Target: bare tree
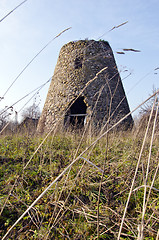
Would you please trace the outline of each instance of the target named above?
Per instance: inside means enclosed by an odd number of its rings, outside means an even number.
[[[154,111],[156,111],[157,106],[159,101],[159,95],[157,94],[158,95],[153,95],[155,96],[151,98],[148,102],[144,104],[140,111],[140,115],[142,116],[145,115],[149,115],[151,111],[152,107],[155,101]],[[152,94],[156,93],[157,91],[158,90],[154,87],[153,86]]]
[[[34,103],[32,104],[34,105],[32,105],[27,108],[23,110],[22,115],[23,120],[27,118],[34,119],[39,119],[40,115],[40,110],[39,106]]]
[[[148,102],[142,107],[140,112],[139,115],[138,123],[141,129],[145,129],[148,123],[150,114],[153,109],[152,116],[150,127],[152,128],[153,124],[153,120],[154,120],[156,113],[157,115],[156,125],[156,129],[159,129],[159,111],[158,107],[159,101],[159,95],[157,94],[152,98],[151,98],[149,102]],[[157,92],[157,89],[153,88],[153,93]],[[156,112],[157,110],[157,113]]]
[[[10,113],[6,110],[6,112],[4,108],[1,112],[0,110],[0,132],[2,130],[9,121],[9,116],[12,114]]]

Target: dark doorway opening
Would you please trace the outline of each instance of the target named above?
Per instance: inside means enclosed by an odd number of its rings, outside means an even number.
[[[65,116],[65,124],[66,126],[70,125],[78,128],[84,126],[85,119],[86,117],[86,113],[87,107],[84,101],[84,97],[79,97],[72,105]]]

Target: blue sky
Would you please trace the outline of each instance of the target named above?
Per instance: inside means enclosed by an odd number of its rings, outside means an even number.
[[[18,75],[33,57],[54,37],[68,27],[73,27],[53,41],[30,65],[13,85],[0,103],[0,109],[13,104],[19,99],[48,80],[53,74],[60,49],[64,44],[72,40],[89,39],[97,40],[100,38],[109,41],[115,56],[116,62],[122,78],[131,73],[129,77],[123,80],[124,87],[128,100],[131,111],[151,94],[153,87],[159,88],[159,71],[154,71],[155,68],[159,67],[159,0],[126,0],[97,0],[66,0],[29,0],[21,6],[0,23],[0,98]],[[0,0],[0,19],[22,2],[22,0]],[[49,85],[48,83],[39,93],[37,100],[42,110],[45,101]],[[137,53],[131,52],[125,52],[124,56],[116,53],[118,51],[122,51],[123,48],[131,48],[138,49],[142,52]],[[19,111],[31,96],[30,96],[14,106],[14,111]],[[128,20],[128,23],[112,31],[108,31],[118,25]],[[33,100],[31,100],[26,107],[33,104]],[[122,72],[125,68],[129,72]]]

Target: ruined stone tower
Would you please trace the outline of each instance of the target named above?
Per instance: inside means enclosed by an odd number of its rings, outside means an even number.
[[[122,84],[111,48],[106,41],[82,40],[78,41],[70,42],[62,47],[58,59],[49,89],[46,100],[38,126],[38,132],[48,132],[60,118],[64,127],[71,125],[79,127],[84,126],[90,119],[95,128],[99,128],[105,124],[108,118],[111,125],[130,112],[128,104]],[[130,114],[123,123],[124,126],[128,127],[134,123]]]

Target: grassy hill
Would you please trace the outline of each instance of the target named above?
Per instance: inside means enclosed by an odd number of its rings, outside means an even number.
[[[159,226],[159,183],[158,166],[159,142],[158,133],[153,134],[151,129],[146,136],[145,130],[136,129],[129,132],[111,132],[102,137],[88,134],[66,132],[53,134],[44,141],[44,137],[34,137],[28,134],[26,135],[1,136],[0,141],[0,235],[2,238],[13,225],[17,221],[15,225],[4,239],[23,239],[27,240],[36,239],[104,239],[117,239],[121,229],[120,239],[141,239],[140,236],[144,239],[157,239],[157,233]],[[25,213],[22,219],[18,220],[23,213]],[[32,203],[32,206],[28,212],[27,209]],[[151,144],[152,134],[154,139]]]

